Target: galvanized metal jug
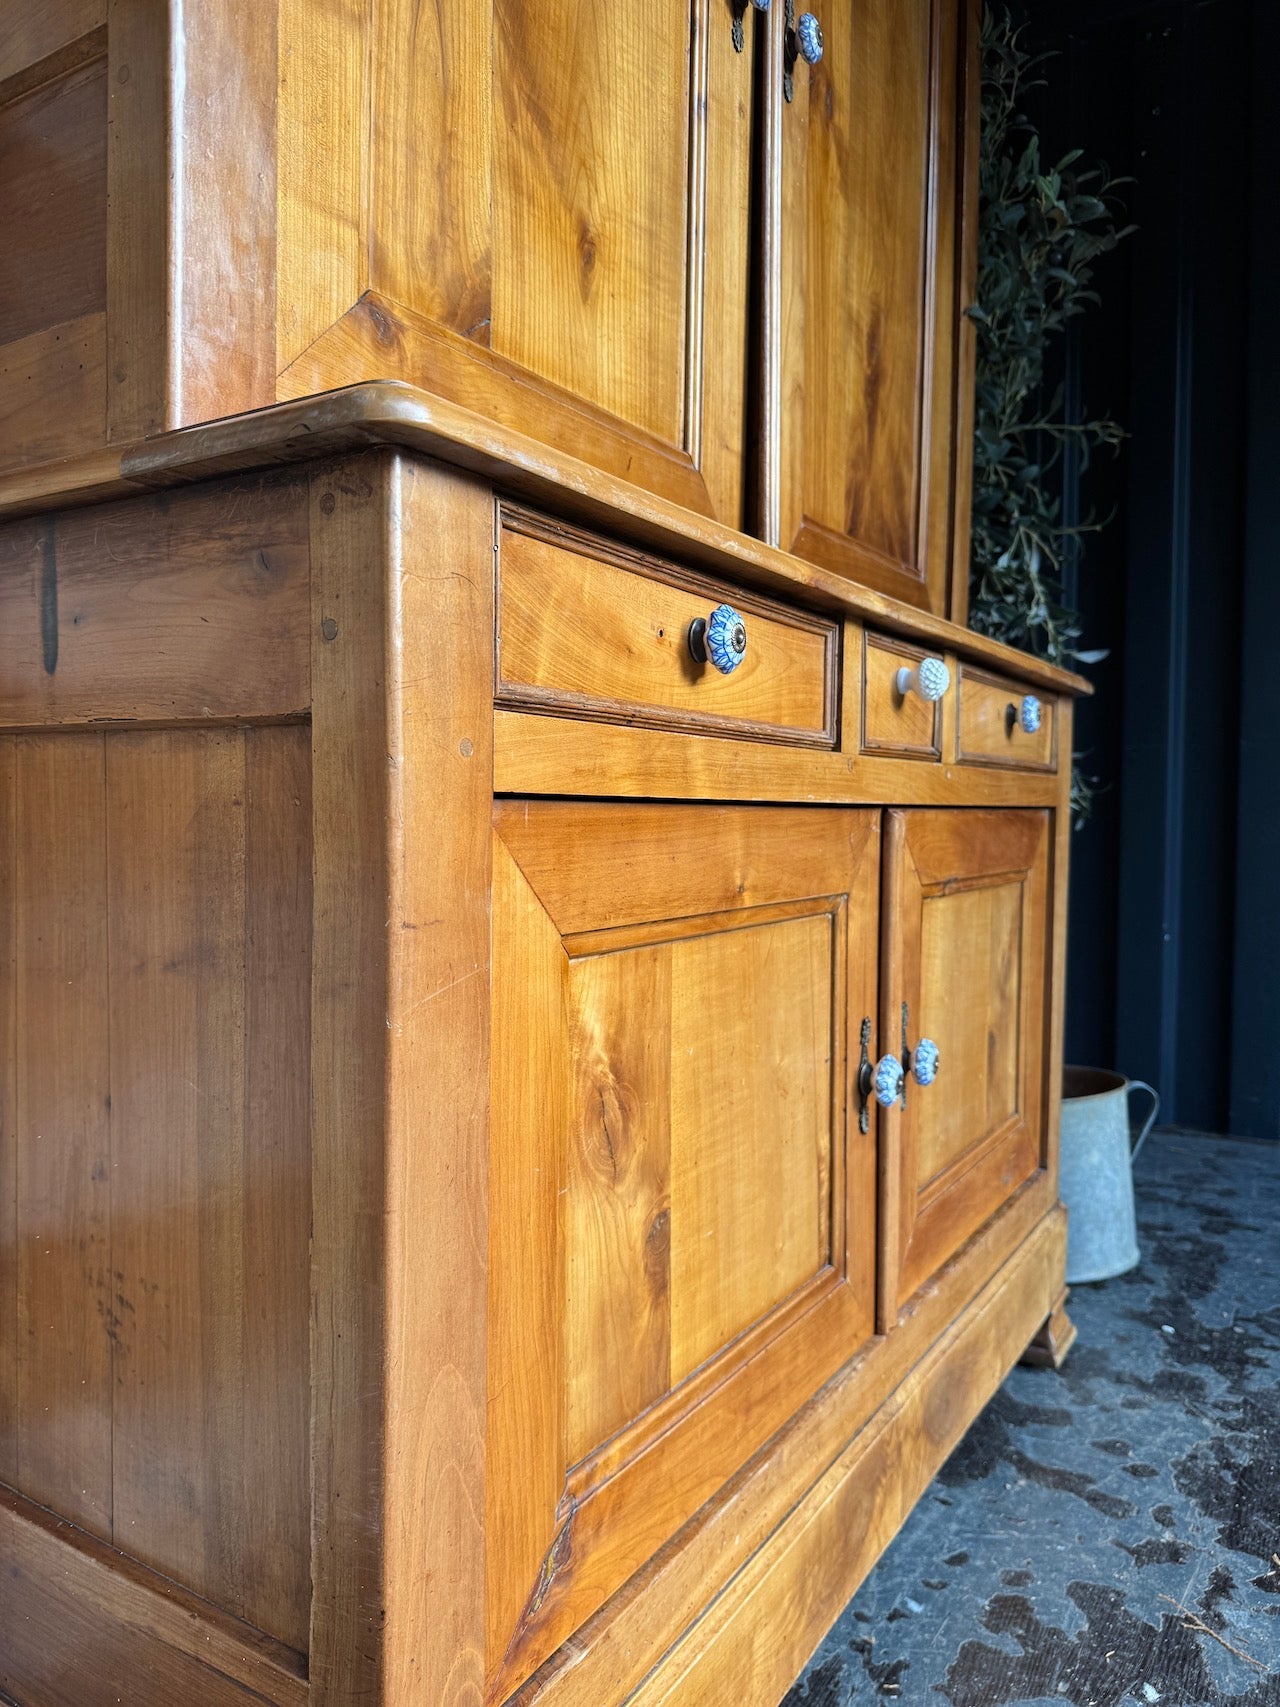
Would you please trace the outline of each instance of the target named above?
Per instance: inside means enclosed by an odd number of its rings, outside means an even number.
[[[1139,1262],[1131,1165],[1157,1118],[1160,1105],[1158,1093],[1144,1081],[1131,1081],[1116,1072],[1068,1066],[1065,1070],[1061,1125],[1060,1195],[1069,1212],[1066,1280],[1071,1284],[1109,1279],[1132,1268]],[[1152,1109],[1131,1152],[1128,1095],[1135,1090],[1146,1091],[1152,1099]]]

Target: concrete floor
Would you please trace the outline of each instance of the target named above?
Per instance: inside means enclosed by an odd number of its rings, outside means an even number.
[[[845,1707],[849,1703],[1118,1707],[1131,1702],[1178,1707],[1280,1707],[1280,1146],[1157,1132],[1136,1164],[1141,1265],[1118,1280],[1074,1289],[1069,1309],[1080,1336],[1062,1371],[1015,1370],[934,1482],[905,1527],[824,1641],[784,1707]]]

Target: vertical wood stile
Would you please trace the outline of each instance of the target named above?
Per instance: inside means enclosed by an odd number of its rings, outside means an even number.
[[[172,290],[172,191],[170,176],[173,118],[171,103],[171,10],[166,0],[108,0],[108,192],[106,441],[112,443],[146,436],[177,424],[172,409],[181,357]]]
[[[315,925],[313,1000],[313,1359],[314,1591],[310,1677],[315,1707],[345,1707],[349,1701],[480,1703],[483,1691],[483,1482],[492,648],[493,499],[469,479],[390,456],[316,476],[313,492],[313,786]]]
[[[1056,1202],[1059,1176],[1059,1145],[1064,1054],[1067,930],[1069,890],[1069,851],[1072,828],[1071,787],[1073,764],[1072,734],[1074,705],[1065,694],[1056,701],[1056,721],[1059,803],[1054,814],[1051,865],[1051,936],[1048,945],[1048,1033],[1045,1052],[1044,1119],[1041,1165],[1047,1170]]]
[[[280,374],[350,309],[368,287],[368,206],[369,62],[365,44],[372,0],[332,0],[320,7],[311,0],[279,0],[279,98],[276,223],[278,242],[276,365]]]
[[[965,0],[961,16],[962,37],[960,107],[962,122],[957,211],[959,223],[957,258],[958,325],[952,432],[952,494],[949,548],[949,602],[946,615],[961,627],[968,622],[976,361],[976,328],[967,311],[977,298],[979,177],[981,128],[980,59],[981,0]]]

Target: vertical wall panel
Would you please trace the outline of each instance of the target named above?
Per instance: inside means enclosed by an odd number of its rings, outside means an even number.
[[[126,1306],[117,1347],[114,1440],[116,1544],[271,1634],[304,1648],[309,1599],[308,1502],[308,1085],[305,1018],[309,996],[309,800],[306,731],[285,729],[109,736],[107,757],[110,890],[115,1261]]]
[[[102,735],[26,737],[16,742],[17,1015],[22,1034],[15,1078],[17,1106],[17,1483],[22,1492],[101,1536],[111,1533],[111,1349],[118,1336],[122,1307],[111,1261],[106,917]]]

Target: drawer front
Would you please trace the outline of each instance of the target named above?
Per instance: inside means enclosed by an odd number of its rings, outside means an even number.
[[[862,1131],[849,1094],[861,1020],[875,1011],[880,825],[877,811],[511,800],[495,805],[492,1074],[489,1189],[489,1367],[521,1374],[490,1387],[487,1445],[488,1700],[502,1700],[648,1558],[871,1336],[874,1325],[875,1150],[873,1133]]]
[[[835,746],[839,659],[837,623],[800,612],[585,535],[568,534],[522,512],[504,511],[499,546],[497,702],[503,706],[616,722],[811,746]],[[690,626],[727,602],[743,617],[747,639],[745,657],[728,675],[695,660],[689,646]]]
[[[915,692],[900,693],[896,684],[900,669],[914,669],[928,654],[918,647],[891,638],[864,632],[861,747],[864,752],[888,752],[906,756],[938,760],[941,754],[942,701],[926,701]]]
[[[1042,770],[1053,769],[1056,758],[1056,736],[1055,700],[1009,681],[961,666],[958,688],[958,756],[961,761]],[[1024,706],[1029,713],[1028,701],[1034,701],[1039,711],[1038,726],[1033,729],[1023,727]]]

